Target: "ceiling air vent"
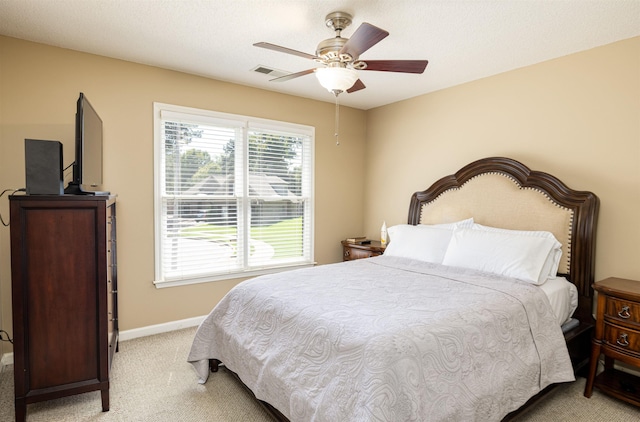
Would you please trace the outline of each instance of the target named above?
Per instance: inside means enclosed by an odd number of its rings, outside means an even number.
[[[252,71],[263,74],[267,75],[271,78],[276,78],[290,74],[291,72],[287,72],[282,70],[274,69],[263,65],[259,65],[252,69]]]

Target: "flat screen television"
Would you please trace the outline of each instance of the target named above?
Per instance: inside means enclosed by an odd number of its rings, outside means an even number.
[[[80,93],[77,103],[75,135],[75,158],[73,164],[73,178],[65,189],[65,194],[107,194],[109,193],[101,190],[102,184],[102,155],[103,133],[102,121],[101,119],[84,94]]]

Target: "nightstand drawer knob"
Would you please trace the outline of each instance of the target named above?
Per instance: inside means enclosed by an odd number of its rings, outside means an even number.
[[[621,346],[625,347],[629,345],[628,339],[628,335],[625,333],[621,333],[616,341],[619,346]]]
[[[626,319],[630,318],[631,315],[629,311],[630,310],[629,306],[624,306],[620,312],[618,312],[618,316],[622,318]]]

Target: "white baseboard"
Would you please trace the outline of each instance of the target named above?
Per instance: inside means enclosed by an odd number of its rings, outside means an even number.
[[[637,367],[632,366],[624,363],[624,362],[615,361],[614,364],[614,368],[624,372],[626,372],[637,377],[640,377],[640,372]]]
[[[3,371],[5,366],[8,365],[12,365],[13,363],[13,353],[5,353],[0,360],[0,372],[2,372]]]
[[[122,341],[158,334],[169,332],[191,327],[197,326],[207,317],[205,316],[196,317],[175,321],[143,327],[119,332],[119,340]]]
[[[143,327],[119,332],[119,341],[123,341],[158,334],[174,331],[186,328],[198,326],[206,317],[206,315],[204,316],[196,317],[175,321]],[[13,353],[5,353],[0,360],[0,372],[3,370],[5,365],[13,365]]]

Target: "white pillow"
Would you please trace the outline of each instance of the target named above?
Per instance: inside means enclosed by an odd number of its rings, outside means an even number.
[[[548,257],[559,246],[559,242],[553,238],[504,232],[499,230],[463,229],[456,229],[453,234],[443,260],[444,265],[464,267],[497,274],[514,278],[538,285],[544,283],[548,277],[548,269],[544,268]]]
[[[461,220],[456,222],[450,223],[445,223],[429,225],[423,225],[421,226],[431,227],[451,229],[452,230],[458,228],[472,228],[474,225],[474,219],[472,218],[467,218],[469,219]]]
[[[482,224],[472,224],[473,229],[490,231],[500,233],[505,233],[515,235],[541,237],[551,239],[556,242],[554,247],[547,257],[542,271],[542,275],[546,274],[547,278],[556,278],[562,254],[561,244],[550,231],[529,231],[505,229],[481,225]]]
[[[402,225],[396,225],[388,228],[389,239],[389,243],[385,250],[384,255],[415,259],[428,262],[441,264],[451,237],[453,233],[452,229],[423,225],[412,225],[404,224]]]

